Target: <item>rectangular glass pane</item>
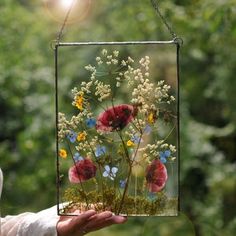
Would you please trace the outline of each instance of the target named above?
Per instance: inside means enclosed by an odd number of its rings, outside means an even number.
[[[134,45],[81,45],[65,47],[59,46],[57,58],[57,127],[58,141],[57,145],[58,181],[58,202],[63,203],[59,214],[73,214],[74,210],[84,211],[88,209],[94,209],[98,211],[110,210],[116,214],[127,215],[144,215],[173,216],[178,214],[178,89],[176,51],[176,44],[138,44]]]

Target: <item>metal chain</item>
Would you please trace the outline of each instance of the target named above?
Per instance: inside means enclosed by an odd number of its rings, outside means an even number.
[[[68,19],[73,7],[76,0],[73,0],[67,12],[64,20],[60,30],[57,36],[56,40],[56,44],[60,43],[60,41],[62,37],[63,31],[65,27],[68,20]]]
[[[171,35],[174,41],[175,40],[179,40],[179,39],[174,31],[168,23],[164,16],[163,15],[159,8],[159,4],[157,0],[151,0],[152,5],[158,15],[159,16],[166,27]],[[57,36],[56,40],[56,44],[60,44],[59,43],[63,35],[63,31],[65,27],[68,20],[68,19],[73,7],[76,0],[73,0],[68,10],[62,25],[60,30]],[[180,43],[181,45],[182,43],[182,38]]]
[[[167,28],[173,39],[174,39],[178,38],[176,34],[166,20],[159,8],[159,4],[157,0],[151,0],[151,2],[153,6],[153,7],[158,15],[161,19],[164,24]]]

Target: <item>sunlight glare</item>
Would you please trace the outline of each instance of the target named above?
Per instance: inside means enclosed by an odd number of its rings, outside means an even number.
[[[44,5],[47,12],[55,21],[61,22],[63,23],[67,14],[70,10],[66,24],[70,24],[84,20],[88,15],[91,8],[91,4],[92,0],[42,0],[44,1]]]
[[[60,0],[61,2],[62,7],[67,8],[69,8],[73,2],[75,0]]]

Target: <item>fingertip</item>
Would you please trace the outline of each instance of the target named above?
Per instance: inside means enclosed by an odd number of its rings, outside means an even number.
[[[92,209],[88,210],[84,213],[94,213],[95,215],[96,211]]]
[[[106,220],[106,222],[109,223],[105,226],[107,226],[115,224],[123,224],[127,221],[127,217],[115,215],[113,215],[113,216]]]
[[[112,218],[113,223],[118,224],[122,224],[124,223],[129,219],[125,216],[114,215]]]

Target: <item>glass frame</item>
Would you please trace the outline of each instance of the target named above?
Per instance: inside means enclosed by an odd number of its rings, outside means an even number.
[[[62,213],[61,209],[60,198],[60,184],[61,180],[60,167],[59,146],[59,138],[58,133],[59,129],[58,124],[59,120],[58,113],[59,112],[58,105],[59,98],[58,89],[58,81],[59,77],[58,62],[59,57],[58,52],[60,47],[72,47],[95,46],[112,46],[116,45],[120,46],[125,45],[176,45],[176,80],[177,86],[176,101],[177,125],[176,129],[177,135],[177,153],[176,153],[178,169],[178,182],[179,180],[179,172],[180,150],[179,117],[179,51],[181,43],[176,37],[175,39],[168,41],[138,41],[116,42],[60,42],[56,43],[54,47],[55,65],[55,109],[56,115],[55,113],[56,121],[56,169],[57,175],[56,179],[57,191],[57,213],[62,216],[73,215],[73,214]],[[179,210],[179,183],[178,186],[178,194],[177,215]]]

